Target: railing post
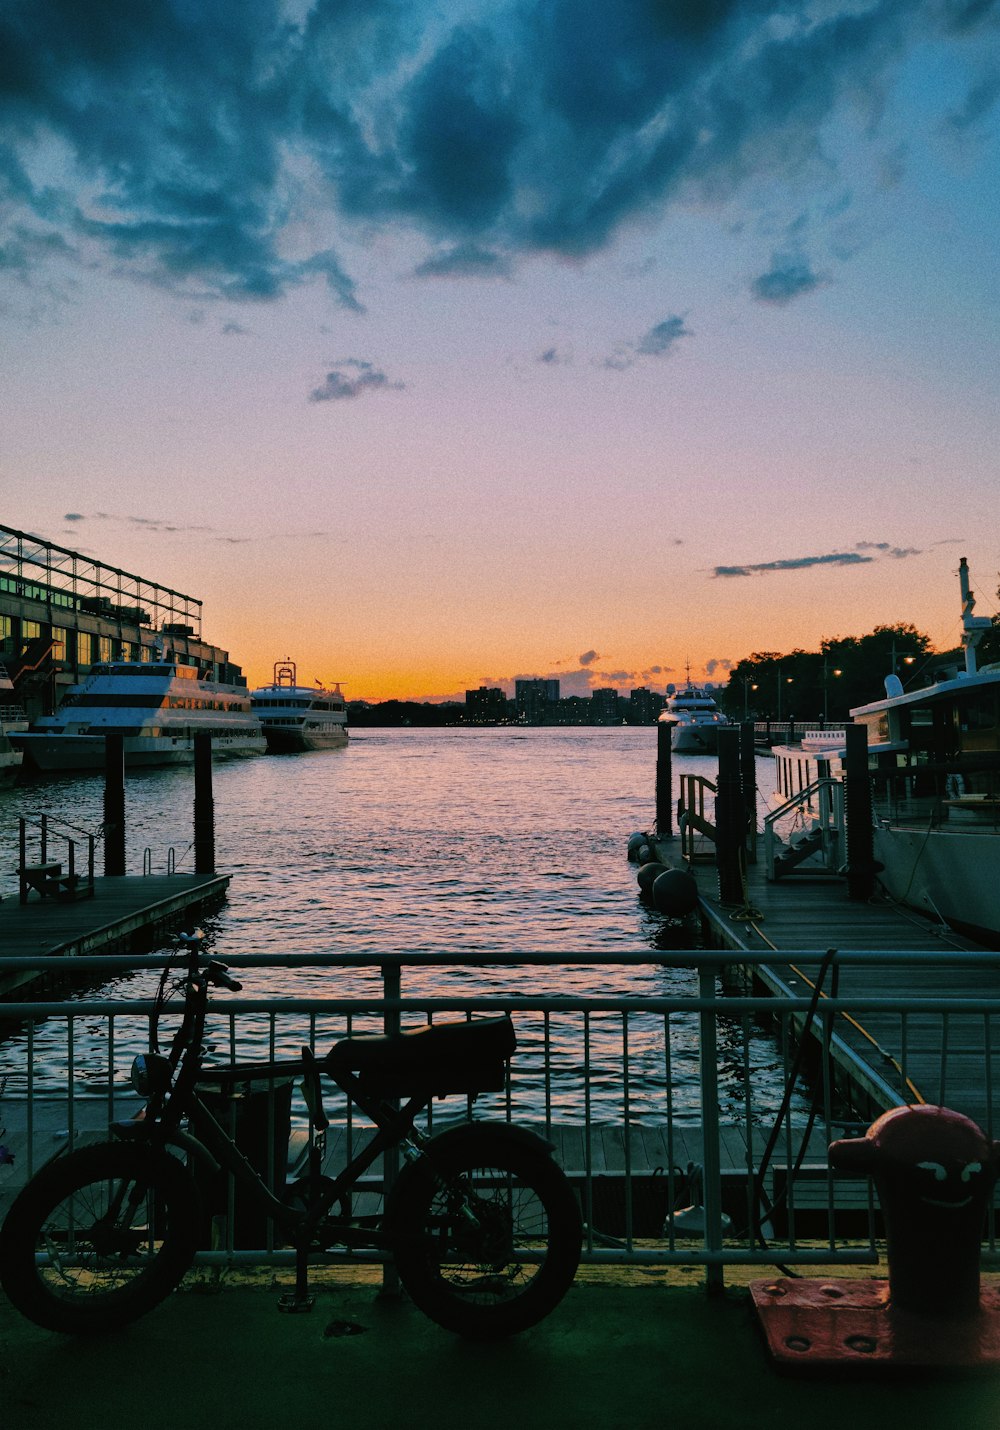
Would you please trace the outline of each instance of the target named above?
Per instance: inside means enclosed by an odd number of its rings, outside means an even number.
[[[214,809],[212,782],[212,753],[211,734],[205,730],[194,734],[194,775],[195,779],[194,822],[195,874],[215,874]]]
[[[383,1202],[387,1204],[392,1186],[398,1176],[400,1159],[398,1142],[383,1152]],[[401,998],[401,964],[394,962],[381,964],[384,999],[398,1002]],[[397,1298],[401,1297],[401,1287],[394,1260],[383,1262],[380,1297]],[[383,1027],[386,1035],[398,1034],[400,1030],[400,1014],[398,1008],[384,1010]],[[392,1100],[392,1106],[398,1111],[398,1100]]]
[[[699,1013],[700,1033],[700,1092],[703,1135],[702,1160],[703,1184],[703,1203],[705,1226],[704,1241],[706,1253],[718,1253],[722,1251],[720,1129],[719,1125],[718,1066],[716,1015],[714,1007],[703,1007]],[[699,997],[703,1002],[716,1000],[715,966],[704,965],[699,971]],[[706,1291],[720,1295],[724,1288],[723,1264],[710,1260],[706,1265]]]
[[[655,825],[657,833],[660,837],[673,837],[671,727],[664,723],[657,723],[657,749],[655,807]]]
[[[104,844],[104,872],[106,877],[120,877],[126,874],[124,737],[121,731],[108,731],[105,736]]]
[[[743,896],[742,867],[742,854],[745,828],[740,780],[740,734],[737,728],[719,729],[718,736],[719,764],[716,803],[716,856],[718,873],[720,902],[724,904],[739,903]]]
[[[867,728],[860,724],[849,724],[845,730],[846,741],[845,756],[845,820],[846,826],[848,899],[855,901],[866,901],[873,895],[876,869],[874,858],[871,788],[868,766],[867,739]]]

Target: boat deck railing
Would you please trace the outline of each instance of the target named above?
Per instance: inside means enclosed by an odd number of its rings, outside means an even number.
[[[589,1262],[704,1265],[711,1280],[726,1265],[875,1263],[883,1227],[867,1179],[832,1171],[825,1151],[832,1139],[857,1135],[880,1110],[918,1099],[947,1106],[956,1022],[970,1020],[985,1046],[986,1135],[997,1134],[994,1095],[1000,1060],[1000,989],[974,999],[906,994],[857,997],[760,996],[753,969],[765,956],[740,954],[741,985],[723,987],[723,973],[734,954],[685,950],[671,953],[571,954],[260,956],[231,957],[247,992],[213,998],[206,1037],[216,1063],[298,1058],[303,1042],[324,1051],[343,1035],[507,1011],[513,1016],[519,1041],[506,1088],[469,1104],[462,1096],[434,1103],[425,1116],[431,1129],[470,1114],[531,1125],[551,1140],[581,1199],[587,1230],[584,1257]],[[133,1055],[150,1047],[161,956],[73,959],[73,974],[113,990],[97,996],[4,1004],[0,1013],[0,1210],[32,1171],[66,1146],[106,1134],[109,1122],[136,1114],[140,1104],[128,1081]],[[867,1105],[849,1101],[843,1076],[850,1057],[837,1036],[843,1018],[859,1019],[870,1009],[898,1020],[900,1054],[889,1059],[879,1047],[862,1073]],[[325,1106],[335,1132],[329,1155],[344,1157],[370,1130],[331,1084]],[[238,1245],[225,1227],[220,1245],[199,1257],[215,1264],[291,1261],[292,1253],[261,1235],[259,1246]],[[945,956],[914,953],[840,952],[836,964],[972,961],[997,974],[997,955],[949,952]],[[930,1040],[941,1048],[936,1085],[917,1089],[909,1077],[906,1047]],[[460,988],[475,979],[479,993],[425,994],[431,969],[438,987]],[[260,985],[300,987],[295,996],[253,996],[254,973]],[[66,960],[14,960],[49,972],[66,974]],[[814,968],[821,954],[784,952],[781,961]],[[304,1139],[304,1107],[292,1107],[291,1143]],[[267,1119],[268,1157],[287,1129]],[[995,1254],[995,1216],[990,1212],[984,1256]],[[385,1188],[378,1166],[366,1191],[377,1200]],[[563,991],[629,985],[630,993]],[[176,1014],[169,1004],[160,1024],[166,1039]],[[437,976],[449,969],[463,976],[458,983]],[[307,973],[290,984],[281,969]]]

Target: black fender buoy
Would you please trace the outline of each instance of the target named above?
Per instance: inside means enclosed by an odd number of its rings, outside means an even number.
[[[678,869],[665,869],[654,880],[651,887],[651,897],[656,908],[661,912],[676,918],[682,918],[691,913],[698,905],[698,893],[696,881],[688,872]]]
[[[628,859],[632,862],[645,862],[645,858],[649,858],[649,836],[642,832],[635,832],[629,838],[627,848]],[[644,848],[647,852],[645,856],[641,858],[641,852]]]
[[[640,890],[648,895],[656,878],[666,870],[667,866],[657,860],[641,863],[637,873],[637,880]]]

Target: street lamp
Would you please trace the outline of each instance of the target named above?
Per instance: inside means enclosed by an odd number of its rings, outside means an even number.
[[[778,697],[777,720],[781,721],[781,707],[782,685],[785,684],[789,685],[793,683],[795,677],[788,677],[782,678],[779,671]]]
[[[758,687],[757,683],[751,683],[748,678],[744,678],[744,721],[747,721],[749,717],[749,691],[757,691]]]
[[[823,720],[825,725],[828,719],[828,702],[829,680],[827,662],[824,660],[823,671]],[[836,678],[842,675],[842,670],[839,668],[834,668],[831,675]]]

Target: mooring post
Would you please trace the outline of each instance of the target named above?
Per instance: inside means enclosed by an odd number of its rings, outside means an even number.
[[[745,849],[749,863],[756,863],[757,830],[756,781],[754,726],[752,722],[743,722],[740,727],[740,764],[741,788],[745,826]]]
[[[212,753],[211,734],[206,731],[194,734],[194,774],[195,778],[194,821],[195,873],[200,874],[215,874],[214,809],[212,786]]]
[[[859,724],[848,724],[845,729],[845,810],[848,898],[854,901],[867,901],[874,891],[876,868],[874,858],[871,786],[868,766],[867,727]]]
[[[657,723],[657,748],[655,802],[655,825],[657,833],[660,837],[673,837],[672,776],[671,727],[663,723]]]
[[[124,736],[121,731],[110,731],[105,734],[105,776],[103,833],[104,837],[104,872],[106,877],[122,877],[126,872],[125,831],[125,793]]]
[[[719,761],[716,803],[716,854],[719,882],[719,899],[724,904],[741,903],[743,896],[742,871],[741,867],[745,825],[740,772],[740,734],[738,728],[732,727],[718,731],[718,757]]]

